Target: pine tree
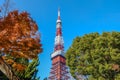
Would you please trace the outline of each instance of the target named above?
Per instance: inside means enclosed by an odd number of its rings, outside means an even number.
[[[25,70],[21,72],[16,72],[17,76],[21,77],[20,78],[20,79],[27,80],[38,80],[40,78],[37,78],[37,74],[38,70],[37,67],[39,64],[39,60],[37,59],[35,59],[31,62],[30,62]]]
[[[24,58],[19,58],[15,61],[22,64],[23,64],[27,66],[26,69],[25,69],[21,71],[16,71],[16,69],[12,68],[14,73],[17,75],[15,76],[17,76],[22,80],[39,80],[39,76],[37,79],[37,74],[38,70],[37,67],[39,64],[39,60],[37,59],[35,59],[30,62],[26,59]],[[8,80],[8,79],[1,71],[0,74],[0,80],[3,79],[4,80]],[[8,59],[10,59],[10,55],[9,58],[7,56],[7,60]]]

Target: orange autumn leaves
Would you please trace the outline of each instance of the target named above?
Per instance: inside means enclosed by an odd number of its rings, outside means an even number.
[[[12,59],[9,58],[5,56],[1,57],[3,58],[5,62],[13,68],[14,68],[14,70],[19,72],[24,71],[27,66],[16,62]]]
[[[6,17],[0,19],[0,52],[6,54],[10,54],[15,57],[23,57],[28,59],[37,58],[38,55],[42,50],[40,42],[40,37],[38,31],[38,27],[36,23],[32,19],[27,12],[23,12],[19,13],[18,11],[14,11],[10,12]]]
[[[13,11],[9,13],[6,17],[0,19],[0,53],[2,56],[2,57],[6,63],[10,65],[15,70],[19,71],[23,71],[27,66],[23,64],[15,62],[14,59],[10,59],[5,56],[8,55],[9,55],[16,59],[17,58],[25,58],[30,59],[37,58],[39,53],[43,51],[42,50],[40,42],[40,36],[38,32],[38,27],[36,23],[32,19],[27,12],[23,12],[19,13],[16,9],[16,11]]]

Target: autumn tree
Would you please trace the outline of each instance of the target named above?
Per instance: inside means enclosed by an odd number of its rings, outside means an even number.
[[[77,75],[86,75],[88,76],[88,80],[120,80],[120,32],[104,32],[101,34],[95,33],[87,34],[81,37],[76,37],[73,41],[72,45],[69,48],[66,53],[67,64],[70,68],[70,71],[75,78],[77,78]]]
[[[27,12],[22,12],[20,13],[16,10],[13,11],[8,13],[8,15],[3,18],[0,19],[0,70],[11,80],[18,80],[14,78],[16,77],[15,76],[11,68],[8,64],[12,65],[12,68],[16,68],[17,67],[16,71],[17,70],[23,70],[27,67],[25,65],[16,63],[15,60],[17,58],[23,58],[30,59],[37,58],[39,53],[42,51],[40,41],[40,36],[38,31],[38,27],[36,23],[30,16]],[[9,55],[15,58],[10,60],[6,61],[5,59],[5,55],[6,56]]]

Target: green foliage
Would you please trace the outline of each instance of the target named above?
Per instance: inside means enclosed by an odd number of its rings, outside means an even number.
[[[37,59],[33,59],[30,63],[28,59],[22,58],[17,58],[14,60],[18,63],[20,63],[26,65],[27,67],[25,70],[21,71],[16,71],[13,67],[13,72],[22,80],[40,80],[39,76],[37,79],[37,74],[38,70],[37,67],[39,64],[39,60]],[[8,79],[1,71],[0,74],[0,80],[2,79],[3,80],[8,80]],[[6,57],[9,59],[13,59],[13,57],[9,56]]]
[[[39,60],[37,59],[33,59],[33,61],[29,63],[26,69],[24,70],[26,71],[20,72],[16,72],[17,76],[19,76],[21,79],[26,80],[39,80],[39,78],[37,78],[37,74],[38,70],[37,67],[39,63]]]
[[[66,54],[67,61],[67,65],[70,67],[70,71],[72,75],[76,78],[76,73],[80,75],[80,74],[85,75],[90,75],[89,80],[120,80],[120,32],[105,32],[100,35],[101,34],[95,33],[87,34],[81,37],[76,37],[73,42],[73,43],[67,51]]]

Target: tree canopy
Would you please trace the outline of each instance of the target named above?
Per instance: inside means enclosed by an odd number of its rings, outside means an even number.
[[[77,78],[77,75],[87,75],[89,80],[120,80],[120,32],[103,32],[102,34],[96,33],[87,34],[81,37],[76,37],[73,41],[72,45],[69,48],[66,53],[67,64],[70,68],[70,71],[75,78]]]
[[[40,41],[40,37],[38,33],[38,27],[37,25],[29,15],[27,12],[23,12],[19,13],[16,9],[16,11],[13,11],[8,14],[9,15],[4,18],[0,19],[0,53],[3,54],[1,53],[7,54],[11,54],[12,56],[19,57],[32,58],[36,58],[39,52],[40,53],[42,51]]]
[[[9,79],[13,80],[14,74],[11,68],[13,68],[17,70],[17,71],[21,71],[27,68],[27,66],[22,63],[19,63],[15,61],[19,58],[29,59],[38,58],[38,54],[42,52],[42,50],[40,40],[40,36],[38,31],[38,27],[36,23],[30,16],[27,12],[19,12],[16,10],[10,12],[5,16],[0,18],[0,69]],[[7,56],[9,56],[12,58],[7,59]],[[17,78],[14,79],[18,80]]]

